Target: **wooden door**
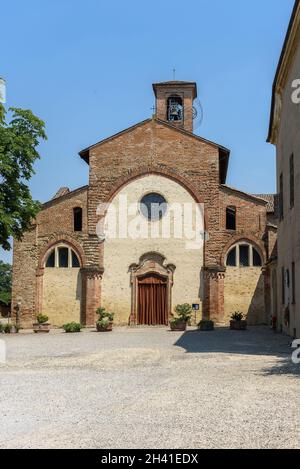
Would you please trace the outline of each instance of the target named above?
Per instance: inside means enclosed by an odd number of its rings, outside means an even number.
[[[167,279],[156,274],[149,274],[138,279],[138,314],[137,323],[141,325],[168,325],[167,297]]]

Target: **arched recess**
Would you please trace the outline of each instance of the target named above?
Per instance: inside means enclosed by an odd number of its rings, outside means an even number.
[[[198,235],[203,231],[204,220],[202,207],[198,212],[201,223],[192,216],[190,228],[188,222],[184,224],[184,217],[179,212],[175,213],[174,206],[184,207],[189,205],[195,213],[198,208],[195,199],[184,185],[180,184],[176,178],[148,172],[134,175],[121,186],[118,190],[114,189],[110,195],[112,211],[112,221],[117,214],[116,230],[109,231],[108,226],[112,226],[110,219],[106,225],[106,233],[101,247],[103,251],[103,266],[104,272],[101,285],[101,300],[104,307],[115,312],[115,322],[121,324],[128,324],[129,318],[132,323],[137,319],[132,310],[132,305],[130,275],[128,268],[145,254],[155,250],[177,266],[172,291],[173,305],[185,303],[202,305],[202,298],[200,298],[200,273],[203,266],[204,251],[203,246],[203,239]],[[168,209],[165,216],[158,220],[148,221],[140,209],[140,202],[145,194],[151,193],[149,192],[161,194],[166,200],[168,204]],[[128,207],[135,204],[133,212],[129,213],[128,223],[118,223],[122,198],[127,196]],[[136,238],[131,238],[128,229],[133,219],[138,219],[138,225],[142,226],[143,232],[140,237],[138,233]],[[170,229],[169,234],[165,238],[162,232],[164,220]],[[191,242],[187,234],[189,227],[197,239]],[[180,224],[182,231],[182,237],[176,230]],[[202,311],[199,307],[199,317]],[[119,235],[121,226],[122,236]],[[117,232],[116,236],[110,235]],[[168,312],[171,313],[171,305]],[[122,231],[125,226],[126,232]],[[111,194],[115,194],[114,199]]]
[[[80,322],[82,317],[82,292],[83,290],[81,270],[85,263],[85,258],[83,250],[80,244],[67,235],[54,238],[44,246],[40,252],[36,277],[36,313],[42,313],[48,315],[52,325],[61,327],[64,323],[73,321]],[[68,248],[69,263],[62,268],[57,262],[51,267],[46,267],[46,262],[48,257],[53,251],[57,251],[60,248]],[[73,252],[77,262],[75,263],[69,259]]]
[[[251,325],[256,325],[265,323],[265,282],[263,270],[263,266],[265,261],[265,250],[263,244],[258,240],[250,236],[245,237],[237,237],[225,246],[222,255],[222,265],[226,266],[226,270],[224,282],[224,318],[226,322],[229,322],[231,315],[237,311],[241,312],[247,316],[248,323]],[[257,256],[255,263],[253,260],[254,251],[260,256],[260,262]],[[241,248],[248,252],[244,258],[245,253],[242,254]],[[230,256],[227,263],[227,255]]]
[[[168,170],[167,168],[162,168],[158,169],[146,167],[138,170],[132,171],[129,173],[124,175],[115,181],[113,185],[113,188],[110,192],[102,202],[108,204],[112,201],[117,194],[127,185],[131,184],[135,180],[151,175],[163,176],[181,185],[192,197],[196,203],[200,204],[204,204],[203,198],[196,190],[193,184],[192,184],[185,178],[175,171]],[[206,230],[207,224],[207,217],[206,210],[204,210],[204,226]],[[105,213],[100,215],[105,215]]]
[[[152,168],[145,166],[125,174],[112,183],[112,190],[107,194],[105,198],[99,201],[102,206],[98,205],[97,212],[96,231],[98,235],[98,238],[100,233],[100,239],[103,232],[106,214],[110,204],[118,194],[127,186],[131,184],[135,181],[151,175],[154,175],[164,177],[178,184],[185,189],[199,206],[201,206],[201,210],[203,218],[204,239],[206,239],[206,232],[208,225],[208,221],[207,210],[203,198],[195,188],[195,185],[191,184],[187,179],[183,177],[175,170],[171,170],[167,168]],[[103,248],[103,244],[99,247],[100,263],[103,268],[103,259],[104,255]],[[205,258],[205,242],[203,248],[204,260]]]

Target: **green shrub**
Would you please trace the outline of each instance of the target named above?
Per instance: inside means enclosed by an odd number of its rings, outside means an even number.
[[[214,322],[210,320],[201,320],[198,325],[198,327],[201,331],[201,329],[213,330],[214,328]]]
[[[12,324],[8,323],[4,325],[4,329],[3,329],[6,334],[7,334],[11,333],[13,325],[12,327]]]
[[[186,322],[184,321],[179,317],[175,317],[170,320],[170,324],[175,326],[182,322]]]
[[[0,333],[4,332],[4,326],[1,322],[0,325]]]
[[[43,324],[48,322],[48,318],[49,319],[47,315],[40,314],[38,315],[37,316],[37,321],[39,324]]]
[[[97,321],[97,325],[101,328],[106,329],[109,325],[111,322],[108,317],[106,317]]]
[[[175,308],[175,312],[177,313],[178,318],[178,322],[182,321],[186,322],[190,321],[190,320],[192,316],[192,307],[191,305],[186,303],[186,304],[177,305]]]
[[[66,333],[73,333],[80,332],[82,327],[80,323],[72,322],[63,325],[63,328]]]
[[[108,319],[108,322],[112,322],[114,318],[114,313],[106,311],[106,309],[102,307],[101,307],[97,309],[96,312],[99,316],[99,320],[96,322],[99,323],[101,321],[105,319]]]
[[[231,315],[231,320],[236,321],[242,321],[245,317],[246,316],[242,313],[240,312],[236,312]]]

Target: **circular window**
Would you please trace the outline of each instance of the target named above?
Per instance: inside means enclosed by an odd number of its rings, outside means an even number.
[[[156,221],[161,219],[165,214],[167,210],[167,203],[164,197],[157,193],[150,193],[143,196],[140,203],[141,213],[150,221]]]

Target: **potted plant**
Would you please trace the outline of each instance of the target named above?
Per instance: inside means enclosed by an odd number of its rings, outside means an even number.
[[[190,320],[192,316],[192,308],[190,304],[181,304],[183,305],[178,305],[175,307],[175,311],[177,315],[177,317],[172,318],[170,321],[170,327],[172,331],[185,331],[187,327],[187,324]]]
[[[82,327],[80,323],[72,322],[70,323],[64,324],[62,327],[66,333],[76,333],[81,332],[81,329]]]
[[[198,325],[198,329],[201,331],[213,331],[214,329],[214,322],[210,320],[201,320]]]
[[[33,323],[33,329],[34,333],[49,333],[51,326],[51,325],[52,324],[48,323],[48,319],[49,319],[47,315],[39,314],[37,316],[37,322],[35,323]]]
[[[247,328],[247,322],[246,317],[243,313],[239,312],[236,312],[232,314],[230,324],[230,329],[233,330],[246,330]]]
[[[112,331],[113,321],[114,317],[114,313],[108,311],[107,312],[105,308],[101,307],[96,311],[99,316],[99,318],[96,323],[96,326],[97,332],[108,332]]]
[[[13,334],[15,334],[19,332],[20,328],[21,327],[16,324],[9,323],[3,324],[0,323],[0,333]]]
[[[13,325],[10,323],[8,323],[4,325],[3,329],[4,333],[8,334],[12,333]]]

